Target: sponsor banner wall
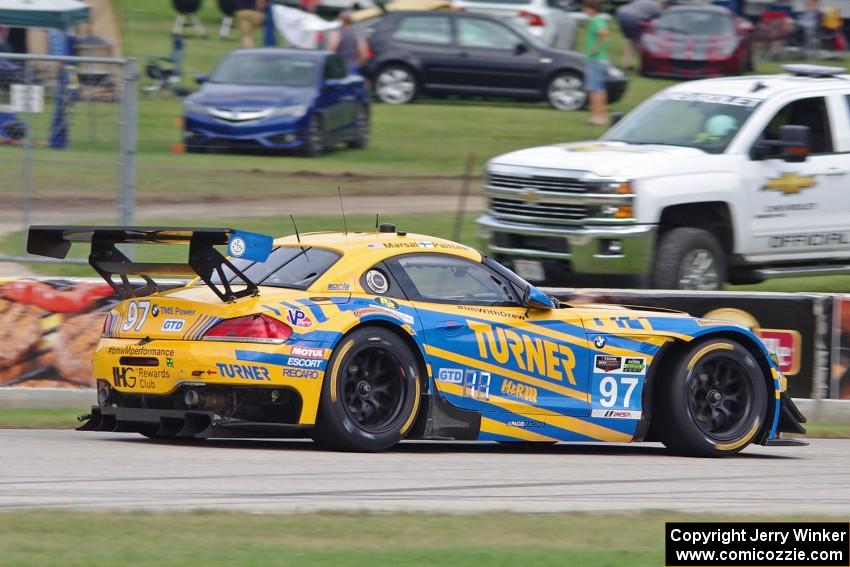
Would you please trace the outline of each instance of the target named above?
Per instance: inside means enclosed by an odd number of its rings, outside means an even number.
[[[819,397],[828,395],[826,386],[830,376],[829,361],[829,308],[824,309],[821,304],[832,301],[832,296],[822,295],[763,293],[654,291],[631,290],[548,290],[561,300],[571,303],[611,303],[664,308],[683,311],[695,316],[733,321],[751,329],[778,355],[782,371],[788,377],[789,391],[792,397]],[[848,349],[850,349],[850,328],[848,323]],[[850,350],[846,359],[850,365]],[[846,316],[850,324],[850,313]]]

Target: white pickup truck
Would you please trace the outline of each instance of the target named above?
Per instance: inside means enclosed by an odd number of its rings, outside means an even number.
[[[486,167],[487,210],[476,222],[490,254],[509,264],[527,280],[557,284],[570,283],[571,275],[633,275],[650,287],[672,289],[719,289],[723,283],[754,283],[765,278],[820,273],[850,273],[850,78],[843,69],[810,65],[788,65],[784,75],[738,77],[686,82],[666,89],[641,104],[596,141],[552,145],[516,151],[491,159]]]

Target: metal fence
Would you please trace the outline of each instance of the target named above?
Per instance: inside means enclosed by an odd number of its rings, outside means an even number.
[[[120,224],[132,224],[134,207],[138,77],[136,62],[132,59],[77,57],[0,53],[0,203],[0,261],[21,261],[25,259],[25,237],[18,246],[10,244],[8,236],[33,224],[84,222],[113,216],[117,205]],[[48,261],[27,257],[26,262]]]

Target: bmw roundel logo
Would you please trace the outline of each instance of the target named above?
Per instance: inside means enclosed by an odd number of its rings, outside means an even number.
[[[598,348],[600,348],[600,349],[604,347],[606,343],[605,338],[602,336],[596,336],[593,340],[594,345]]]
[[[246,245],[245,240],[241,237],[236,237],[231,240],[229,247],[230,255],[234,257],[240,257],[244,254],[246,249]]]
[[[159,310],[158,305],[155,304],[152,306],[151,313],[153,317],[157,317],[159,313]]]

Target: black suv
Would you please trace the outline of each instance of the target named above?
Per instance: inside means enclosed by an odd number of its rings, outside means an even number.
[[[583,89],[584,65],[582,54],[554,49],[505,20],[477,14],[449,12],[390,12],[382,17],[368,39],[374,54],[362,71],[373,82],[376,95],[382,102],[397,104],[409,103],[418,93],[488,96],[503,96],[528,100],[545,100],[558,110],[575,110],[584,107],[587,97]],[[628,80],[618,68],[609,65],[606,80],[609,101],[614,102],[622,98]]]

